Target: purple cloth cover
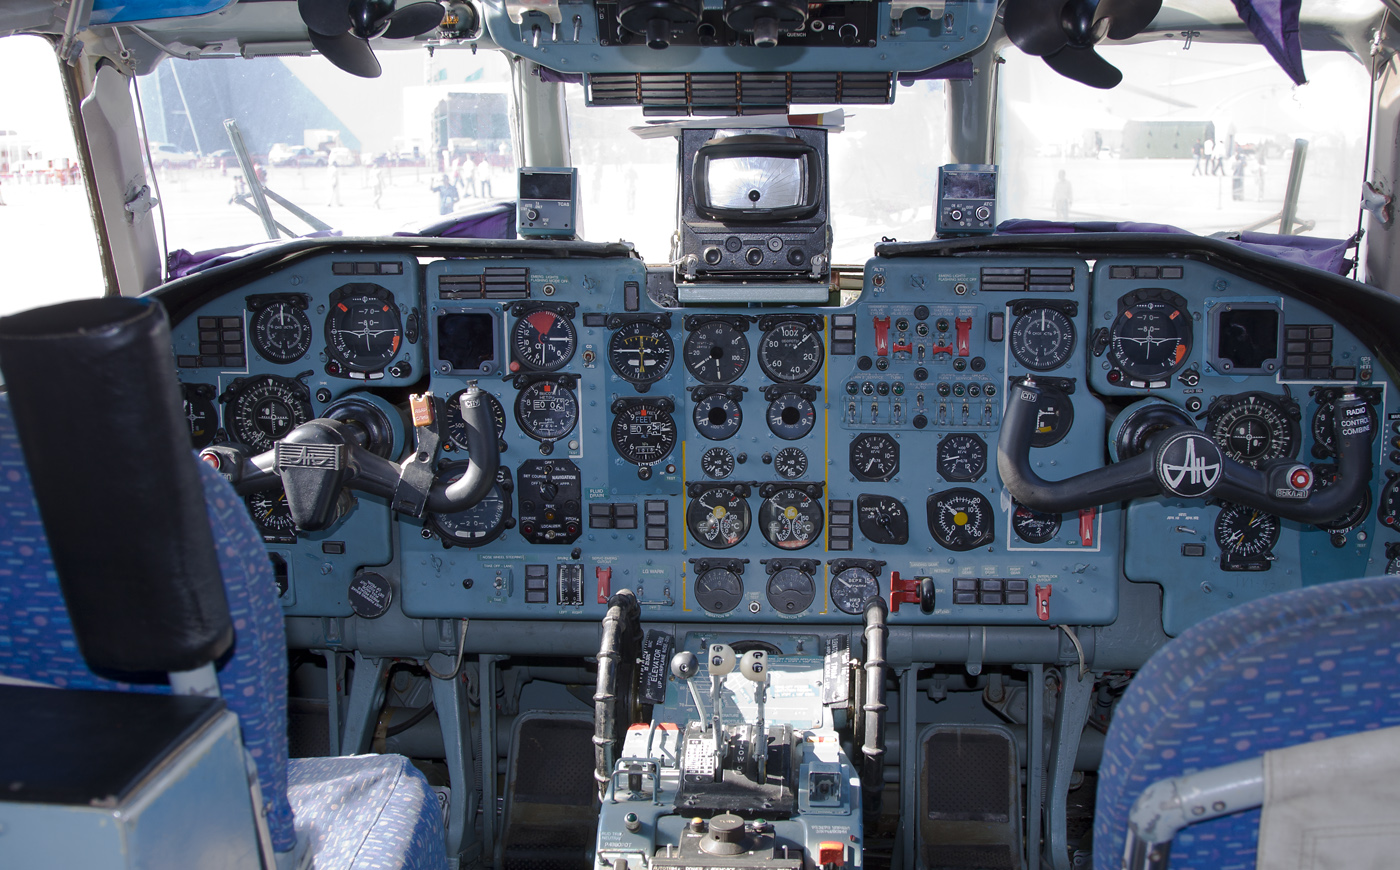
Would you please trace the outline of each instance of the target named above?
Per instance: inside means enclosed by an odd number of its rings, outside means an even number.
[[[1296,84],[1300,85],[1306,82],[1301,53],[1300,34],[1300,18],[1301,0],[1233,0],[1238,15],[1251,32]]]
[[[1256,233],[1242,233],[1237,236],[1223,237],[1222,240],[1249,250],[1342,275],[1349,273],[1351,265],[1345,254],[1352,245],[1350,241],[1305,236]],[[997,228],[997,234],[1096,233],[1161,233],[1195,235],[1186,230],[1171,225],[1134,222],[1064,222],[1045,220],[1016,219],[1002,222]]]

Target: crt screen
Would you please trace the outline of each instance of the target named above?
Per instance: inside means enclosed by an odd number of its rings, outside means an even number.
[[[571,175],[563,173],[523,172],[519,180],[519,198],[525,200],[547,200],[572,201],[572,190]]]
[[[1272,308],[1239,308],[1222,312],[1219,317],[1218,358],[1230,361],[1235,370],[1261,369],[1266,361],[1278,358],[1279,310]]]
[[[449,363],[454,370],[465,371],[478,371],[485,364],[494,360],[496,356],[494,328],[494,319],[489,313],[475,312],[445,312],[438,316],[438,358]]]

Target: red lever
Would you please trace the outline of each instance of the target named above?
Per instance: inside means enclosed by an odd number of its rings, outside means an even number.
[[[1079,534],[1082,547],[1094,547],[1094,527],[1097,510],[1096,506],[1079,510]]]
[[[890,317],[873,317],[876,337],[876,352],[877,356],[887,356],[889,349],[889,335]]]
[[[903,344],[896,343],[892,346],[892,350],[896,353],[904,352],[905,353],[913,353],[913,345],[911,341]]]
[[[890,590],[890,604],[892,613],[898,613],[900,604],[904,603],[913,604],[920,604],[919,588],[920,578],[916,577],[907,579],[901,579],[897,570],[891,573]]]
[[[608,566],[598,566],[594,569],[597,580],[597,602],[600,604],[607,604],[611,596],[611,580],[612,568]]]
[[[1043,585],[1037,584],[1035,585],[1037,616],[1040,621],[1049,621],[1049,599],[1051,595],[1052,588],[1050,584]]]
[[[951,356],[955,353],[955,348],[951,345],[934,344],[931,349],[930,358],[935,357],[940,354],[944,354],[945,353]]]
[[[972,324],[972,317],[955,318],[957,355],[961,357],[965,357],[970,355],[970,332]]]

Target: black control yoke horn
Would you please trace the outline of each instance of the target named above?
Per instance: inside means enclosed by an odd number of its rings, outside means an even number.
[[[450,483],[433,478],[432,463],[439,442],[431,396],[412,396],[415,427],[415,450],[399,465],[366,449],[369,434],[356,423],[319,418],[297,426],[268,451],[250,458],[245,450],[229,445],[212,446],[201,452],[201,458],[215,466],[241,494],[284,487],[291,516],[297,527],[311,532],[327,528],[338,519],[336,508],[341,491],[346,487],[388,497],[393,510],[417,517],[427,510],[444,513],[464,510],[477,504],[494,484],[499,461],[498,441],[489,405],[474,381],[459,399],[466,430],[470,464],[461,476]]]
[[[1189,426],[1174,426],[1153,437],[1145,451],[1125,460],[1059,481],[1046,481],[1033,470],[1029,458],[1041,391],[1030,378],[1011,389],[998,443],[996,464],[1003,483],[1013,498],[1030,509],[1050,513],[1064,513],[1125,500],[1162,494],[1188,498],[1214,497],[1255,508],[1286,519],[1314,525],[1330,522],[1349,512],[1362,497],[1372,475],[1372,427],[1366,401],[1349,390],[1335,402],[1334,427],[1338,458],[1338,478],[1324,487],[1315,487],[1314,474],[1307,465],[1289,460],[1276,460],[1257,470],[1225,456],[1210,435]]]

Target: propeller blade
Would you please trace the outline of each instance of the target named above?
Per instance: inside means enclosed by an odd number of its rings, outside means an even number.
[[[1066,45],[1067,39],[1061,23],[1061,16],[1066,0],[1007,0],[1003,12],[1003,23],[1008,38],[1024,52],[1031,55],[1042,56],[1056,52]]]
[[[1101,0],[1098,12],[1099,16],[1111,20],[1107,33],[1108,38],[1116,40],[1126,39],[1143,31],[1151,24],[1163,5],[1162,0]]]
[[[334,36],[347,32],[351,25],[346,0],[298,0],[297,4],[300,17],[312,33],[327,36]]]
[[[1054,70],[1064,76],[1094,88],[1109,89],[1118,85],[1122,80],[1122,72],[1100,56],[1092,47],[1082,48],[1067,46],[1059,51],[1044,57],[1045,62]]]
[[[388,16],[389,28],[381,35],[385,38],[396,39],[414,37],[437,28],[443,21],[445,9],[436,2],[418,2],[397,9]]]
[[[328,37],[311,30],[309,34],[313,46],[328,60],[341,69],[354,75],[367,78],[375,78],[381,74],[381,67],[374,55],[367,42],[348,33]]]
[[[348,13],[351,23],[350,31],[356,36],[366,40],[380,35],[388,25],[388,17],[394,10],[394,0],[348,0]]]

